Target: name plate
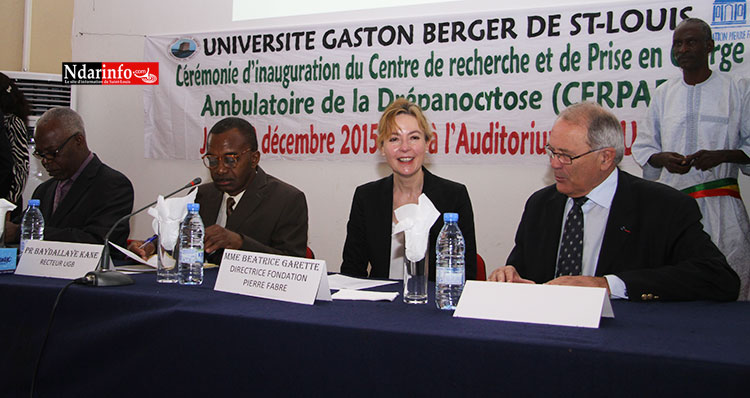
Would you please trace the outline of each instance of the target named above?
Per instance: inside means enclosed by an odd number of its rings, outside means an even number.
[[[0,273],[12,273],[16,268],[17,248],[0,248]]]
[[[34,240],[29,240],[26,244],[20,258],[15,274],[22,275],[49,277],[67,279],[75,279],[83,276],[88,272],[95,270],[104,245]]]
[[[331,301],[331,295],[328,283],[326,264],[324,260],[320,260],[225,249],[214,289],[220,291],[289,302],[312,305],[316,298],[320,300]]]
[[[510,283],[467,281],[453,317],[471,318],[579,327],[598,328],[601,317],[615,318],[606,288]]]

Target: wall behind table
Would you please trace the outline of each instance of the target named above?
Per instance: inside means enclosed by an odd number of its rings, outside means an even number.
[[[156,2],[148,0],[132,0],[126,3],[76,0],[72,44],[74,61],[140,61],[143,57],[144,35],[236,29],[244,27],[270,27],[303,25],[329,21],[387,18],[391,15],[422,15],[478,11],[502,7],[486,2],[457,2],[426,7],[406,7],[396,10],[381,10],[325,15],[231,23],[231,0],[214,1],[209,7],[201,0],[168,0]],[[144,118],[142,89],[137,86],[80,86],[78,107],[86,123],[90,147],[107,163],[129,176],[135,187],[135,207],[140,207],[156,198],[157,194],[169,192],[197,176],[210,180],[209,174],[200,162],[144,159],[143,122]],[[513,239],[525,201],[531,193],[552,182],[548,167],[537,164],[492,165],[474,164],[436,164],[427,166],[437,175],[464,183],[468,188],[474,207],[478,249],[488,263],[488,272],[502,264],[513,246]],[[306,193],[310,214],[309,244],[319,258],[327,261],[329,271],[338,271],[352,195],[357,185],[389,175],[389,169],[383,164],[313,161],[264,161],[261,157],[261,166],[269,173],[299,188]],[[151,234],[151,217],[145,214],[135,217],[131,224],[131,237],[144,238]],[[640,168],[627,158],[622,167],[633,174],[640,175]],[[527,1],[523,6],[557,4],[550,0]],[[743,176],[740,183],[744,191],[750,187],[749,178]],[[584,1],[569,1],[570,5]]]

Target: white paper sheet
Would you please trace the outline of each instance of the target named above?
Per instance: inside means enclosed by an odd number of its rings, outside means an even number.
[[[147,261],[143,259],[134,253],[110,241],[109,244],[115,248],[129,258],[137,262],[137,263],[149,266],[155,268],[157,267],[157,255],[152,255]]]
[[[400,294],[397,292],[380,292],[368,291],[345,289],[341,289],[332,295],[333,300],[348,300],[371,301],[392,301]]]
[[[351,277],[340,274],[332,274],[328,276],[329,288],[333,290],[346,289],[357,290],[399,283],[397,281],[364,279]]]
[[[140,264],[132,264],[130,265],[126,265],[114,266],[115,270],[127,274],[151,273],[154,273],[158,270],[148,265]]]

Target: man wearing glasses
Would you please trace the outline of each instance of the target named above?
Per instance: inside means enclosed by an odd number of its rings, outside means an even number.
[[[515,245],[504,266],[494,271],[488,279],[501,282],[540,283],[607,288],[611,297],[642,301],[657,300],[736,300],[739,292],[739,277],[728,265],[725,258],[703,230],[700,212],[694,199],[667,186],[637,178],[617,168],[625,150],[620,122],[614,115],[594,103],[579,103],[563,111],[551,129],[547,150],[556,183],[533,194],[527,202],[515,239]]]
[[[255,128],[248,122],[238,117],[228,117],[218,122],[209,130],[207,152],[203,157],[203,162],[210,172],[213,181],[198,187],[196,202],[200,204],[200,215],[206,226],[205,235],[205,251],[211,256],[208,261],[220,263],[222,249],[226,248],[302,257],[306,255],[308,224],[307,204],[304,194],[296,188],[268,174],[259,166],[260,155]],[[131,242],[130,250],[144,257],[154,252],[152,243],[140,249],[141,242]]]
[[[70,108],[52,108],[44,113],[37,122],[35,132],[36,151],[32,154],[39,159],[51,178],[40,185],[33,193],[32,198],[40,200],[40,208],[45,221],[44,240],[102,244],[106,233],[116,221],[132,211],[134,196],[132,185],[126,176],[102,163],[99,159],[87,146],[86,135],[82,118]],[[129,234],[129,224],[122,223],[113,231],[110,241],[123,246]],[[6,242],[17,242],[20,237],[19,219],[13,223],[6,223]]]

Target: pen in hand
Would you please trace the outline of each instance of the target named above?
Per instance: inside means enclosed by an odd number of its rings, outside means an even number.
[[[155,234],[143,242],[139,247],[139,249],[144,249],[147,245],[155,240],[158,236]]]

